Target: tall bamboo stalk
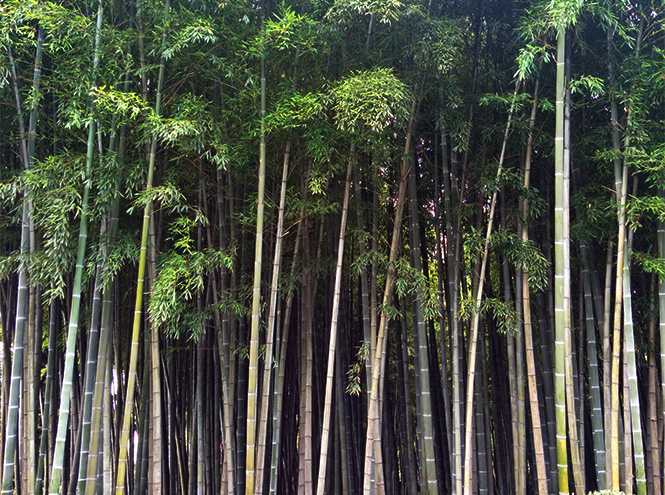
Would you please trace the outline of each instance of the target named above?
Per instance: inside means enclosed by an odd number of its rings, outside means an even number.
[[[65,354],[65,360],[61,392],[61,399],[51,477],[49,488],[49,494],[56,495],[60,492],[61,477],[64,465],[64,453],[68,427],[71,394],[79,319],[83,273],[87,240],[88,218],[90,187],[86,180],[81,206],[80,222],[75,274],[70,315]],[[91,80],[92,87],[96,84],[96,75],[99,67],[101,52],[101,34],[103,14],[103,2],[99,0],[93,63],[93,76]],[[94,155],[95,133],[95,121],[91,118],[88,137],[85,178],[89,180],[92,174],[92,167]]]
[[[417,398],[419,405],[417,409],[418,419],[419,442],[422,458],[421,463],[424,493],[434,495],[438,494],[438,484],[434,440],[429,362],[429,353],[426,330],[426,324],[424,312],[424,301],[425,295],[422,290],[416,289],[413,304],[414,335],[417,346],[415,350],[416,358],[416,372]],[[409,228],[412,265],[418,274],[423,274],[422,258],[420,246],[420,226],[418,216],[418,203],[416,183],[417,166],[415,159],[409,175]]]
[[[135,394],[140,332],[143,312],[144,285],[146,273],[149,228],[153,210],[153,202],[149,201],[144,208],[137,280],[137,289],[135,302],[129,363],[127,373],[126,395],[118,450],[118,460],[115,491],[116,495],[123,495],[126,487],[127,452],[130,434],[131,421],[134,413]],[[148,170],[146,182],[146,190],[153,188],[153,181],[156,157],[157,137],[152,134],[148,158]],[[154,112],[156,116],[161,116],[162,91],[165,69],[164,58],[162,54],[160,60],[157,84],[157,89]],[[166,40],[166,28],[162,36],[162,48],[164,48]],[[165,0],[165,12],[170,9],[170,0]]]
[[[464,480],[463,495],[471,495],[472,491],[471,477],[473,469],[472,462],[473,408],[474,383],[476,372],[475,366],[477,357],[477,350],[481,308],[487,263],[489,255],[489,245],[492,232],[497,199],[498,189],[494,189],[492,196],[487,228],[482,256],[480,264],[480,273],[478,279],[478,285],[474,294],[474,305],[470,332],[469,343],[467,377],[467,391],[465,409],[465,439]],[[519,80],[515,83],[515,88],[504,133],[501,151],[496,176],[496,182],[501,177],[507,144],[514,112],[516,98],[521,84]]]
[[[646,480],[644,446],[641,422],[641,417],[637,376],[636,355],[632,313],[632,299],[630,275],[630,263],[625,258],[622,270],[622,277],[624,304],[624,341],[629,394],[632,439],[635,467],[635,475],[638,495],[646,495]],[[624,174],[627,174],[627,166],[624,164]],[[624,401],[628,399],[624,396]]]
[[[25,188],[22,210],[20,251],[23,259],[19,267],[19,274],[14,343],[14,359],[12,363],[7,420],[4,436],[5,444],[3,466],[2,493],[11,489],[14,478],[14,457],[17,445],[18,427],[18,410],[20,398],[26,329],[26,323],[30,333],[30,307],[34,307],[35,302],[31,296],[35,293],[28,288],[28,261],[25,259],[35,247],[34,234],[34,223],[32,219],[33,204],[30,190]],[[19,89],[17,72],[11,45],[7,44],[7,52],[16,107],[20,141],[19,146],[19,154],[24,170],[30,170],[34,160],[36,137],[37,114],[39,103],[44,37],[43,27],[39,26],[38,31],[32,88],[36,98],[32,103],[26,132],[24,117]],[[36,459],[30,457],[34,455],[34,438],[30,438],[28,448],[29,454],[29,470],[35,470]],[[29,482],[28,489],[34,489],[35,473],[28,473]],[[33,432],[35,425],[31,422],[34,414],[30,414],[28,429]],[[28,385],[33,388],[35,384],[28,380]],[[28,409],[34,409],[34,404],[28,404]],[[32,402],[34,402],[34,396],[30,395]],[[15,340],[20,336],[20,341]],[[34,312],[32,320],[34,324]]]
[[[606,461],[604,445],[604,434],[599,377],[596,341],[591,286],[588,264],[587,248],[585,243],[581,243],[580,248],[583,263],[582,276],[584,299],[584,317],[586,333],[588,366],[589,370],[589,380],[591,411],[592,431],[594,451],[594,459],[599,487],[605,487],[607,483],[606,476]]]
[[[538,495],[544,495],[548,494],[547,478],[540,413],[540,405],[537,386],[535,356],[533,338],[531,303],[529,283],[529,268],[523,267],[521,281],[522,287],[523,309],[524,340],[525,344],[528,394],[532,429],[538,490]],[[535,84],[532,107],[529,122],[529,133],[525,152],[523,186],[526,191],[530,186],[532,147],[533,149],[533,133],[537,112],[540,83],[539,77]],[[529,228],[527,215],[528,209],[528,200],[524,199],[522,203],[522,215],[521,234],[522,242],[527,242],[529,238]]]
[[[565,340],[566,330],[570,325],[570,300],[565,298],[566,284],[570,284],[570,273],[565,271],[564,260],[568,251],[567,247],[569,240],[568,224],[565,224],[568,193],[565,189],[564,171],[564,127],[565,71],[566,27],[559,27],[557,35],[556,109],[555,160],[555,320],[555,394],[558,472],[559,494],[569,494],[566,419],[565,373]]]
[[[659,276],[658,285],[658,305],[659,327],[660,349],[660,356],[661,370],[665,370],[665,279]],[[658,247],[658,254],[660,258],[665,258],[665,221],[659,221],[657,233]],[[665,424],[665,380],[661,379],[660,409],[663,416],[661,419]],[[661,198],[665,198],[665,193],[662,189],[659,193]]]
[[[28,201],[25,197],[23,206],[21,236],[21,254],[24,259],[19,266],[19,272],[17,298],[17,310],[15,324],[12,366],[5,439],[2,484],[2,495],[8,495],[14,493],[14,486],[15,457],[18,435],[18,424],[19,402],[23,364],[24,344],[24,335],[27,322],[28,289],[27,278],[28,273],[27,260],[29,249],[29,232]]]
[[[335,276],[333,301],[329,343],[323,418],[317,488],[317,495],[325,494],[328,452],[328,448],[330,437],[330,419],[332,411],[332,399],[335,364],[337,332],[341,294],[342,274],[346,228],[351,182],[351,176],[355,159],[355,145],[352,145],[347,169],[340,225],[337,262]]]
[[[563,266],[565,279],[563,299],[565,324],[565,354],[570,357],[565,360],[565,380],[570,458],[572,463],[574,484],[576,493],[586,493],[583,472],[581,450],[583,451],[583,432],[579,432],[579,424],[577,418],[575,387],[575,377],[573,369],[572,309],[570,253],[570,198],[570,177],[571,163],[570,144],[571,140],[570,131],[571,92],[569,83],[571,76],[570,45],[567,42],[565,52],[565,69],[564,124],[563,171],[564,208],[563,210],[564,234]]]
[[[286,203],[286,194],[291,144],[288,140],[284,154],[279,207],[274,254],[273,269],[268,315],[268,325],[262,383],[263,383],[259,419],[259,431],[257,441],[257,463],[255,491],[257,495],[263,493],[264,468],[266,459],[266,440],[268,425],[268,415],[270,400],[270,387],[273,364],[273,346],[275,335],[279,288],[283,240],[284,236],[284,218]]]
[[[379,396],[379,386],[382,364],[385,359],[387,316],[384,310],[381,314],[376,339],[376,348],[372,357],[372,376],[370,398],[368,407],[366,440],[364,462],[364,475],[363,488],[365,495],[370,495],[372,483],[372,468],[374,455],[380,455],[380,440],[381,436],[380,425]],[[400,243],[401,226],[402,222],[408,176],[410,168],[410,153],[414,115],[416,106],[415,100],[412,107],[406,135],[405,150],[399,173],[399,183],[389,258],[389,263],[386,275],[383,299],[383,307],[387,307],[392,299],[393,284],[395,275],[395,269],[394,264],[398,254]]]
[[[257,414],[259,332],[261,313],[261,279],[263,244],[263,230],[265,203],[266,143],[265,119],[266,113],[266,76],[265,53],[261,53],[261,112],[260,151],[258,179],[256,234],[254,258],[254,272],[252,298],[252,309],[249,354],[247,418],[246,461],[245,470],[246,474],[245,487],[245,495],[254,495],[255,485],[256,418]],[[265,29],[265,5],[262,5],[261,12],[262,31]]]

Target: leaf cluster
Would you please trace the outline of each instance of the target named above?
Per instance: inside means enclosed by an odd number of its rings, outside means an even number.
[[[327,98],[323,101],[329,103],[335,114],[335,122],[339,129],[355,134],[362,135],[372,132],[379,132],[391,125],[404,119],[407,114],[407,103],[409,99],[409,93],[406,87],[393,73],[390,68],[378,68],[367,71],[355,72],[332,88]]]

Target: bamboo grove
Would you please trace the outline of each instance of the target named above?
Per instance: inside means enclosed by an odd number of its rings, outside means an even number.
[[[456,495],[606,493],[664,494],[665,414],[665,6],[659,0],[262,0],[5,0],[0,3],[0,449],[2,494],[450,494]]]

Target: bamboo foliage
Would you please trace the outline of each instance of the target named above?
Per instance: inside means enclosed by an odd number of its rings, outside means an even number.
[[[102,25],[97,26],[98,3],[5,0],[0,3],[0,266],[2,492],[87,494],[284,493],[588,493],[606,489],[652,493],[662,489],[663,409],[658,328],[665,328],[663,197],[663,7],[657,2],[582,1],[502,2],[213,2],[103,1]]]

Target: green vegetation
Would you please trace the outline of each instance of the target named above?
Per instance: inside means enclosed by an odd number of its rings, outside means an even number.
[[[665,6],[658,0],[573,0],[226,0],[5,0],[0,5],[0,449],[2,494],[359,494],[662,494],[664,488],[665,366]]]

